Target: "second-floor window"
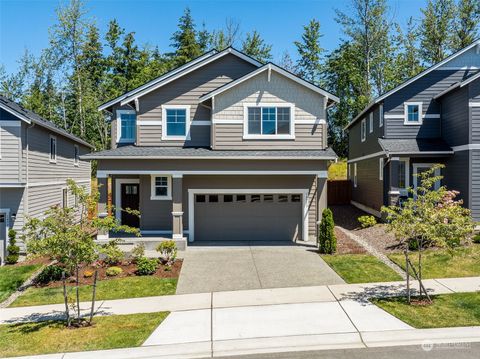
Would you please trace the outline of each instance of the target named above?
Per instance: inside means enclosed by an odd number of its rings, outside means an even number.
[[[50,149],[49,160],[51,163],[56,163],[57,159],[57,138],[54,136],[50,136],[50,140],[49,145]]]
[[[293,125],[293,106],[285,104],[277,106],[273,105],[257,106],[246,105],[244,127],[244,138],[250,139],[275,138],[293,138],[294,134]]]
[[[162,140],[184,140],[189,139],[190,110],[190,107],[188,106],[166,105],[168,106],[163,106],[162,115]]]
[[[422,103],[420,102],[406,102],[404,105],[404,112],[405,110],[404,116],[405,114],[404,124],[409,125],[418,125],[422,123]]]
[[[374,120],[373,117],[373,113],[372,111],[369,115],[369,133],[373,133]]]
[[[117,138],[117,142],[124,143],[134,143],[136,139],[136,115],[135,111],[131,110],[120,110],[117,117],[118,121]]]
[[[364,119],[362,119],[361,124],[361,129],[360,127],[361,133],[361,142],[364,142],[366,139],[366,120]]]
[[[79,149],[78,145],[74,145],[74,165],[77,166],[79,165]]]

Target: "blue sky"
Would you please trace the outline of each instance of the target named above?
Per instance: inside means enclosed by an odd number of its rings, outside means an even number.
[[[335,8],[347,12],[350,8],[350,0],[336,0],[254,1],[250,0],[236,1],[231,0],[205,1],[201,0],[185,1],[139,0],[85,0],[89,18],[93,19],[104,33],[110,20],[116,18],[127,31],[135,31],[138,44],[158,45],[161,51],[169,51],[170,38],[185,7],[189,6],[198,26],[205,22],[208,30],[221,28],[225,23],[225,18],[233,18],[239,22],[243,34],[254,29],[258,30],[266,41],[273,45],[273,54],[276,61],[287,49],[292,57],[296,56],[293,41],[298,40],[301,34],[303,25],[313,18],[320,20],[323,35],[322,46],[328,50],[334,49],[342,39],[341,30],[335,20]],[[58,0],[0,0],[0,61],[9,73],[17,69],[17,61],[27,48],[37,56],[43,48],[48,47],[48,28],[56,21],[55,9],[63,2]],[[403,26],[409,17],[419,18],[421,8],[427,0],[389,0],[391,16]]]

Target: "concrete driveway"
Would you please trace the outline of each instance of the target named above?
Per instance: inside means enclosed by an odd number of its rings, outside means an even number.
[[[191,245],[185,253],[184,261],[177,288],[177,294],[198,293],[224,291],[271,288],[276,288],[340,284],[344,282],[320,257],[313,247],[308,247],[296,245],[222,245],[218,245],[196,247]]]

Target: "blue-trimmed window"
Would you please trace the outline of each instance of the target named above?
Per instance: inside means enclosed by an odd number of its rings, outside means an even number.
[[[136,114],[129,112],[120,113],[120,131],[119,142],[135,142],[136,138]]]

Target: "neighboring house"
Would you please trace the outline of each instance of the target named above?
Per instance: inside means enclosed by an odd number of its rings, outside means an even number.
[[[66,189],[66,179],[71,178],[81,185],[90,187],[91,167],[89,161],[81,160],[80,156],[90,152],[92,146],[32,112],[0,95],[0,255],[3,259],[4,252],[1,247],[5,242],[9,228],[21,231],[27,217],[41,217],[52,205],[73,206],[75,200]]]
[[[321,210],[326,207],[326,180],[329,161],[337,159],[335,153],[327,147],[326,109],[339,101],[336,96],[270,63],[264,65],[232,48],[220,52],[212,51],[168,73],[101,106],[100,110],[108,111],[111,117],[112,149],[87,155],[82,158],[98,160],[97,178],[102,187],[100,214],[107,212],[107,187],[112,188],[112,200],[117,218],[125,224],[139,227],[143,235],[154,235],[175,239],[184,245],[187,235],[190,242],[220,241],[305,240],[314,239]],[[122,208],[140,209],[140,218],[127,214]]]
[[[443,183],[449,188],[459,190],[465,206],[471,209],[475,219],[480,221],[480,40],[461,50],[376,99],[369,105],[347,126],[349,141],[349,177],[352,183],[352,203],[360,208],[378,216],[382,205],[396,204],[403,197],[408,196],[407,187],[417,187],[417,179],[414,175],[429,168],[435,163],[445,164]]]

